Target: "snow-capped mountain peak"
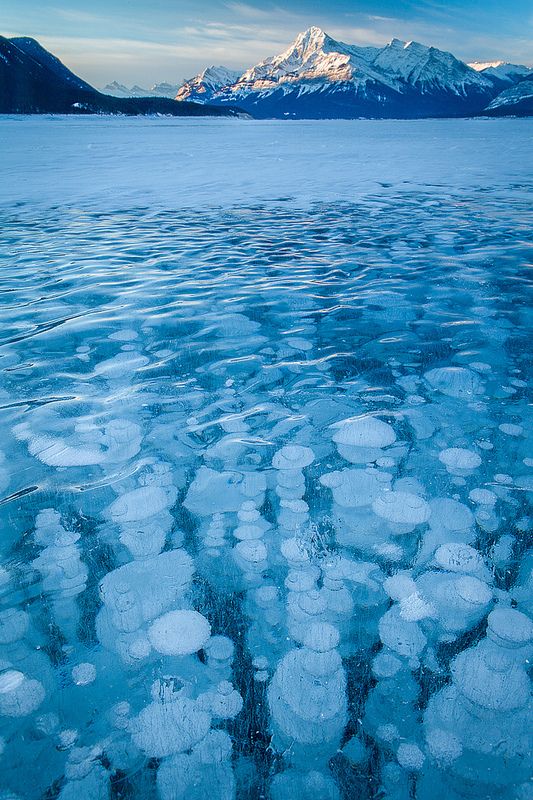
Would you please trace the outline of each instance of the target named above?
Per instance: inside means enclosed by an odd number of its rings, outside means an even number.
[[[286,52],[290,52],[296,50],[302,58],[306,54],[322,49],[327,38],[328,38],[324,31],[318,27],[312,26],[298,35]]]
[[[451,53],[413,41],[404,42],[398,39],[394,39],[381,50],[373,62],[374,66],[388,75],[399,79],[409,86],[418,86],[424,92],[438,87],[457,94],[464,93],[466,86],[474,86],[482,88],[490,88],[490,82],[482,75],[473,70],[463,62],[454,57]]]
[[[468,64],[471,68],[478,72],[483,71],[489,68],[496,68],[504,64],[504,61],[498,60],[500,61],[486,61],[482,62],[478,61],[470,62]]]
[[[101,92],[117,97],[161,97],[174,98],[179,87],[175,85],[165,82],[161,82],[154,85],[150,88],[146,89],[138,85],[129,88],[115,80],[103,87]]]
[[[366,79],[371,59],[380,51],[376,48],[369,48],[347,45],[334,39],[317,27],[312,27],[298,35],[288,48],[277,56],[268,58],[243,73],[238,85],[246,84],[246,90],[259,91],[272,89],[284,84],[306,83],[320,81],[327,83]]]
[[[298,85],[301,93],[316,92],[336,84],[348,84],[360,91],[365,91],[368,86],[381,86],[385,89],[404,93],[407,87],[418,86],[424,93],[432,87],[444,88],[457,95],[464,94],[466,84],[488,89],[493,85],[485,77],[477,73],[451,54],[413,41],[405,41],[395,38],[382,48],[350,45],[335,40],[318,27],[312,27],[298,35],[288,48],[279,55],[268,58],[243,73],[238,82],[232,87],[223,87],[222,94],[234,93],[237,103],[249,93],[272,92],[280,89],[286,93]]]
[[[503,82],[513,84],[518,80],[531,74],[533,70],[525,65],[520,65],[502,61],[495,61],[491,62],[473,62],[468,65],[477,72],[489,78],[494,78]]]
[[[530,70],[528,75],[518,82],[501,92],[490,104],[487,108],[488,113],[504,114],[515,114],[533,116],[533,70]]]
[[[223,66],[215,66],[213,65],[203,70],[200,74],[201,81],[215,89],[237,79],[241,73]]]
[[[297,35],[288,47],[278,55],[268,57],[239,75],[221,67],[210,67],[182,85],[175,99],[236,104],[260,116],[389,116],[455,115],[483,110],[497,92],[494,77],[471,67],[448,52],[413,41],[405,41],[395,38],[383,47],[351,45],[335,40],[319,27],[313,26]]]
[[[177,92],[175,100],[194,100],[200,102],[208,102],[214,93],[226,86],[235,83],[240,76],[240,72],[224,66],[217,66],[213,65],[206,68],[195,76],[185,81]]]
[[[124,84],[119,83],[119,82],[115,80],[102,87],[101,91],[106,94],[113,95],[111,96],[127,97],[132,96],[131,90],[127,88]]]

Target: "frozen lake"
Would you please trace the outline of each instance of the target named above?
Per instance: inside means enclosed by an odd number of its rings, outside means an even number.
[[[0,117],[2,195],[0,201],[0,796],[25,800],[234,800],[531,800],[531,705],[528,667],[533,651],[533,540],[528,512],[533,482],[531,391],[532,126],[529,120],[282,122],[146,119]]]
[[[1,172],[4,188],[0,201],[63,204],[93,202],[98,209],[121,208],[132,203],[167,208],[210,206],[282,199],[303,207],[317,201],[354,200],[370,191],[385,192],[423,187],[425,191],[446,192],[450,190],[516,188],[532,177],[532,127],[530,119],[382,121],[266,121],[89,117],[0,117]]]

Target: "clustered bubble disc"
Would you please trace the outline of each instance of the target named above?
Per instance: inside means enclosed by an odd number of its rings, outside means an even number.
[[[273,467],[278,470],[300,470],[310,465],[314,460],[314,454],[312,449],[308,447],[297,445],[286,445],[276,452],[272,460]]]
[[[357,418],[347,419],[334,425],[337,429],[332,438],[336,444],[350,447],[365,448],[385,448],[392,444],[396,441],[396,435],[392,426],[371,415],[366,415]]]
[[[417,495],[404,492],[389,491],[384,493],[372,503],[372,509],[376,515],[393,523],[412,525],[418,525],[427,522],[431,515],[430,507],[426,501]]]
[[[189,610],[178,610],[168,612],[157,619],[149,628],[148,635],[150,642],[155,650],[164,655],[174,655],[181,656],[193,654],[202,648],[207,642],[211,634],[211,627],[206,618],[197,611]]]
[[[439,459],[446,467],[449,471],[460,470],[469,471],[479,467],[481,463],[481,459],[479,455],[473,451],[463,448],[449,448],[444,450],[439,453]]]

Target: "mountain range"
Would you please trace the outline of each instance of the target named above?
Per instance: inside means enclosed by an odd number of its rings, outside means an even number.
[[[147,89],[135,85],[130,88],[116,81],[113,81],[105,86],[100,90],[102,93],[117,97],[165,97],[175,99],[177,93],[180,87],[179,84],[171,84],[167,82],[161,82],[154,85]]]
[[[179,102],[167,97],[115,97],[99,92],[72,72],[58,59],[32,38],[20,37],[9,39],[0,36],[0,113],[48,113],[85,114],[104,113],[134,115],[143,114],[160,114],[176,116],[234,116],[241,113],[238,109],[191,102]]]
[[[221,105],[232,104],[243,108],[255,117],[328,118],[354,118],[358,117],[391,118],[444,117],[491,113],[497,97],[533,74],[528,67],[501,62],[465,63],[447,52],[415,42],[406,42],[394,39],[383,47],[365,47],[346,44],[335,40],[319,28],[312,27],[298,35],[292,44],[281,54],[266,59],[237,76],[225,67],[210,67],[183,83],[176,95],[177,99]],[[533,113],[533,107],[525,102],[519,110],[514,102],[512,113]],[[505,96],[498,107],[501,111],[506,105]]]
[[[350,45],[337,41],[315,26],[298,35],[291,45],[279,55],[270,57],[241,73],[223,66],[208,67],[179,86],[161,82],[147,90],[137,86],[130,89],[114,81],[99,91],[77,76],[35,40],[27,37],[0,38],[0,113],[99,113],[236,116],[244,112],[256,118],[412,118],[433,117],[533,115],[533,68],[499,61],[465,63],[447,52],[415,42],[405,42],[394,38],[382,48]]]

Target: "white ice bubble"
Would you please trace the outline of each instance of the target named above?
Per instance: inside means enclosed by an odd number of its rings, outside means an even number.
[[[457,759],[461,755],[463,748],[458,738],[446,730],[434,728],[427,731],[426,736],[429,751],[431,755],[439,765],[445,767]]]
[[[431,524],[441,526],[445,530],[453,532],[467,531],[474,525],[474,516],[468,507],[458,501],[447,498],[435,498],[429,502],[431,510]]]
[[[424,499],[416,495],[404,492],[389,491],[384,493],[372,503],[372,508],[375,514],[391,522],[396,523],[415,526],[426,522],[430,519],[431,513],[430,507]]]
[[[357,448],[377,448],[381,449],[393,444],[396,440],[396,435],[391,425],[371,415],[365,415],[358,418],[348,419],[334,425],[336,431],[332,437],[334,442],[338,445]]]
[[[27,716],[34,712],[41,704],[45,697],[45,690],[42,684],[37,680],[29,678],[20,671],[13,669],[8,669],[0,673],[0,715],[15,717]]]
[[[155,515],[167,508],[169,504],[167,492],[163,489],[156,486],[145,486],[133,490],[121,496],[114,501],[109,508],[109,514],[117,524],[143,520]]]
[[[311,464],[314,460],[314,454],[311,448],[298,445],[286,445],[273,456],[272,463],[273,467],[278,470],[301,470]]]
[[[424,378],[433,389],[437,390],[446,395],[457,399],[470,400],[482,391],[483,386],[478,374],[466,368],[460,367],[440,367],[429,371],[425,373]]]
[[[512,608],[497,608],[489,614],[487,622],[487,632],[490,637],[503,646],[511,648],[519,648],[529,643],[533,640],[533,623],[526,615]]]
[[[494,475],[494,479],[497,483],[506,484],[512,484],[513,480],[512,476],[505,473],[497,473]]]
[[[312,350],[313,346],[312,342],[302,338],[298,337],[289,337],[285,340],[288,345],[296,350],[299,350],[305,352]]]
[[[92,664],[88,662],[77,664],[72,670],[72,677],[75,684],[85,686],[93,683],[96,678],[96,667]]]
[[[481,555],[475,548],[463,543],[450,542],[442,545],[436,550],[434,558],[434,563],[443,570],[476,575],[483,578],[488,577],[488,571],[484,563]]]
[[[319,653],[331,651],[338,646],[340,639],[338,630],[333,626],[327,623],[315,623],[304,633],[303,640],[303,644],[310,649]]]
[[[520,437],[523,433],[523,427],[519,425],[510,423],[503,423],[498,426],[500,431],[505,434],[512,437]]]
[[[405,769],[409,771],[417,771],[421,770],[425,760],[424,754],[416,744],[406,742],[402,742],[398,748],[397,755],[398,763]]]
[[[130,730],[134,743],[149,757],[163,758],[174,753],[185,752],[202,740],[209,731],[211,719],[210,714],[198,708],[193,701],[185,697],[179,696],[168,700],[162,699],[151,703],[130,721]]]
[[[155,650],[165,655],[177,655],[181,656],[192,654],[204,647],[210,637],[211,631],[210,625],[206,618],[198,612],[190,610],[181,610],[177,611],[171,611],[163,615],[152,624],[148,630],[148,637]]]
[[[440,452],[438,457],[441,462],[445,465],[447,470],[452,474],[459,475],[466,474],[472,470],[476,469],[481,463],[481,459],[479,455],[473,451],[463,448],[454,447],[446,449]]]
[[[495,505],[497,501],[497,497],[492,491],[485,489],[478,488],[473,490],[469,492],[469,499],[475,503],[483,506],[487,506],[491,507]]]
[[[127,342],[132,341],[138,338],[138,333],[131,329],[122,329],[124,330],[119,330],[112,333],[108,336],[108,339],[114,341],[120,341]]]
[[[331,488],[335,502],[344,508],[352,508],[370,505],[379,495],[383,491],[384,485],[383,474],[376,471],[369,471],[361,469],[345,469],[340,471],[325,474],[321,476],[320,481],[324,486]]]
[[[389,596],[394,600],[400,600],[416,592],[416,583],[408,573],[398,573],[384,580],[383,587]]]
[[[404,657],[411,659],[420,655],[427,643],[426,637],[417,622],[410,622],[402,619],[399,606],[393,606],[390,610],[386,612],[380,620],[379,625],[379,634],[382,642],[393,651]]]

